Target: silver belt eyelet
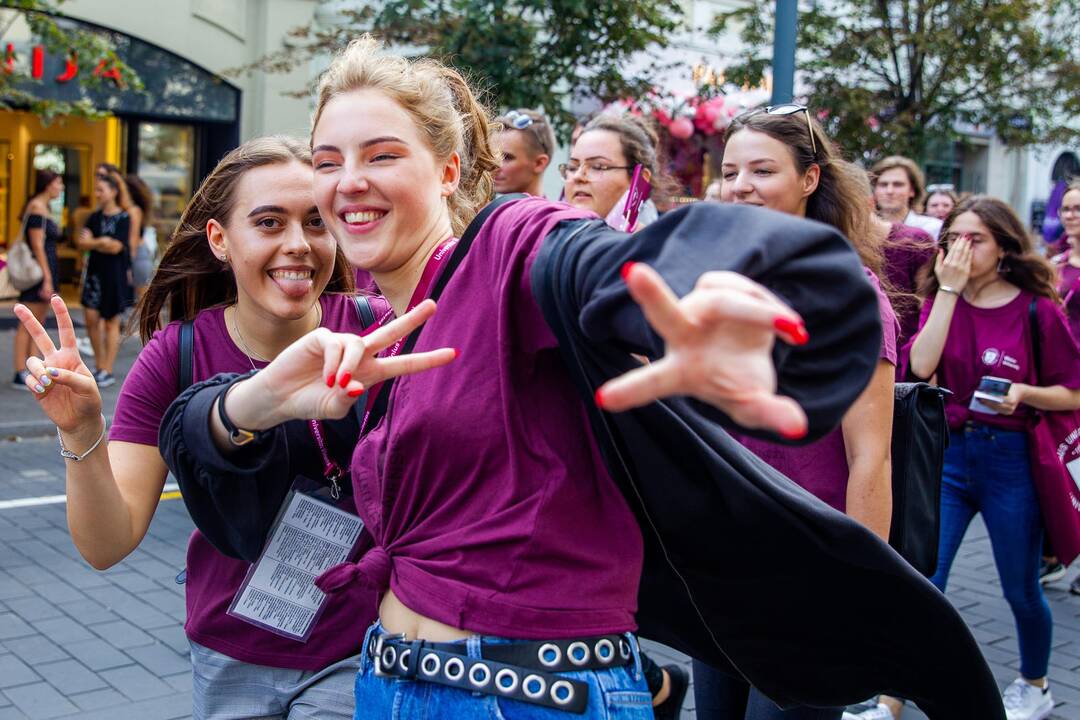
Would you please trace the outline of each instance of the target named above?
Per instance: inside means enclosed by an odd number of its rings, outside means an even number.
[[[491,670],[487,664],[483,663],[476,663],[469,669],[468,674],[469,681],[474,687],[481,688],[485,687],[490,683],[492,676]]]
[[[551,684],[550,695],[553,702],[560,706],[565,706],[573,701],[575,693],[573,686],[567,680],[559,680]],[[559,690],[565,690],[566,694],[564,698],[559,695]]]
[[[509,695],[515,692],[518,687],[520,681],[516,672],[508,668],[501,668],[495,675],[495,688],[501,693]],[[511,685],[505,687],[500,680],[505,677],[511,678]]]
[[[443,672],[446,678],[452,681],[458,681],[464,676],[465,670],[464,662],[459,658],[454,657],[447,659],[443,667]]]
[[[442,662],[438,655],[433,652],[429,652],[422,657],[419,667],[421,673],[428,677],[432,677],[438,674]]]
[[[559,665],[562,659],[562,651],[560,647],[553,643],[545,643],[538,649],[538,659],[541,664],[549,668]],[[550,660],[545,656],[552,653],[553,659]]]
[[[398,666],[402,672],[407,672],[408,664],[408,660],[412,652],[412,648],[406,648],[398,655]]]
[[[597,660],[605,664],[610,664],[615,658],[615,649],[613,643],[608,638],[602,638],[595,644],[594,653]]]
[[[526,676],[522,682],[522,692],[529,698],[535,700],[539,699],[545,696],[547,689],[547,683],[543,678],[535,674],[531,674]],[[539,683],[539,689],[535,690],[530,689],[530,683]]]
[[[568,661],[576,666],[583,666],[589,662],[590,656],[590,648],[583,642],[579,641],[575,641],[568,646],[566,654]],[[580,651],[581,658],[576,656],[576,651]]]

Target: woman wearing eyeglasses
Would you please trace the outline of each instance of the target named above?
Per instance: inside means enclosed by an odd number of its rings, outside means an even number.
[[[589,122],[571,149],[569,161],[558,166],[564,181],[564,200],[572,206],[591,211],[606,219],[628,192],[634,169],[639,164],[643,166],[642,177],[657,187],[660,177],[657,156],[657,139],[655,134],[641,122],[630,116],[609,114],[600,116]],[[653,201],[647,200],[643,205],[634,230],[641,229],[656,219],[657,213]]]
[[[840,230],[853,243],[878,292],[878,305],[883,333],[879,360],[869,386],[845,415],[841,427],[809,446],[793,447],[748,437],[735,436],[744,446],[818,498],[862,523],[882,538],[888,538],[891,515],[891,438],[893,393],[898,326],[894,312],[871,271],[881,271],[882,251],[870,222],[865,190],[856,168],[840,158],[838,151],[803,106],[783,105],[736,116],[726,134],[721,173],[721,201],[763,207],[824,222]],[[721,720],[839,720],[843,710],[801,707],[782,709],[746,681],[696,661],[694,667],[696,708],[699,718]]]

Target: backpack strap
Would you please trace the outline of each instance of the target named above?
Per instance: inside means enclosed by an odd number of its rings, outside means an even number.
[[[181,392],[191,386],[193,381],[194,323],[194,319],[183,322],[180,327],[179,334],[178,352],[179,358],[178,388]]]
[[[358,294],[353,296],[354,306],[356,310],[360,323],[362,329],[366,329],[375,324],[376,320],[375,315],[368,296]]]
[[[1038,297],[1036,296],[1031,301],[1029,307],[1029,330],[1031,338],[1031,345],[1034,365],[1033,369],[1037,383],[1038,381],[1041,364],[1041,359],[1040,336],[1037,312],[1037,303]]]
[[[487,220],[496,209],[507,202],[523,198],[527,196],[519,193],[500,196],[488,204],[475,216],[466,229],[428,295],[430,299],[437,300],[448,283],[455,270],[464,259],[472,243]],[[394,379],[384,381],[372,407],[368,422],[368,427],[374,427],[386,412]],[[405,340],[400,351],[402,355],[410,353],[417,343],[422,327],[413,331]],[[361,434],[366,429],[362,425]]]

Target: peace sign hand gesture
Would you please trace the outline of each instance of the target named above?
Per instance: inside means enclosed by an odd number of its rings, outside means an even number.
[[[447,364],[457,356],[457,351],[451,348],[384,358],[375,357],[377,353],[406,337],[435,313],[435,301],[426,300],[401,317],[363,337],[347,333],[337,333],[321,328],[308,333],[281,352],[269,365],[249,380],[238,384],[228,395],[226,409],[228,415],[240,428],[262,430],[292,419],[337,419],[345,416],[363,391],[387,379],[417,372]]]
[[[54,344],[46,331],[25,305],[16,304],[14,312],[44,357],[31,356],[25,364],[29,373],[25,382],[46,415],[65,433],[75,433],[81,428],[92,426],[93,433],[99,432],[102,403],[101,396],[93,376],[81,359],[76,343],[76,336],[68,309],[60,296],[52,296],[51,306],[57,320],[60,344],[59,350]]]
[[[685,394],[716,406],[743,427],[772,430],[793,440],[807,434],[807,416],[793,399],[776,395],[776,373],[771,357],[776,336],[796,346],[809,341],[802,319],[764,287],[734,272],[707,272],[700,277],[694,290],[679,300],[658,273],[642,263],[633,263],[622,270],[631,295],[641,307],[648,322],[666,343],[663,358],[609,381],[597,391],[597,404],[613,413],[641,406],[665,397]]]

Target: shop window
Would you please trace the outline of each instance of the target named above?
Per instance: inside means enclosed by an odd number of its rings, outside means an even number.
[[[171,234],[192,194],[195,156],[195,133],[192,125],[140,122],[138,126],[138,166],[136,174],[146,183],[153,193],[153,223],[160,242],[164,242]]]
[[[90,208],[94,204],[91,185],[91,149],[88,145],[76,144],[39,144],[31,145],[30,155],[32,159],[27,180],[27,198],[33,193],[35,171],[41,169],[51,170],[63,178],[64,189],[60,197],[50,203],[51,214],[63,231],[67,231],[72,216],[81,208]]]

